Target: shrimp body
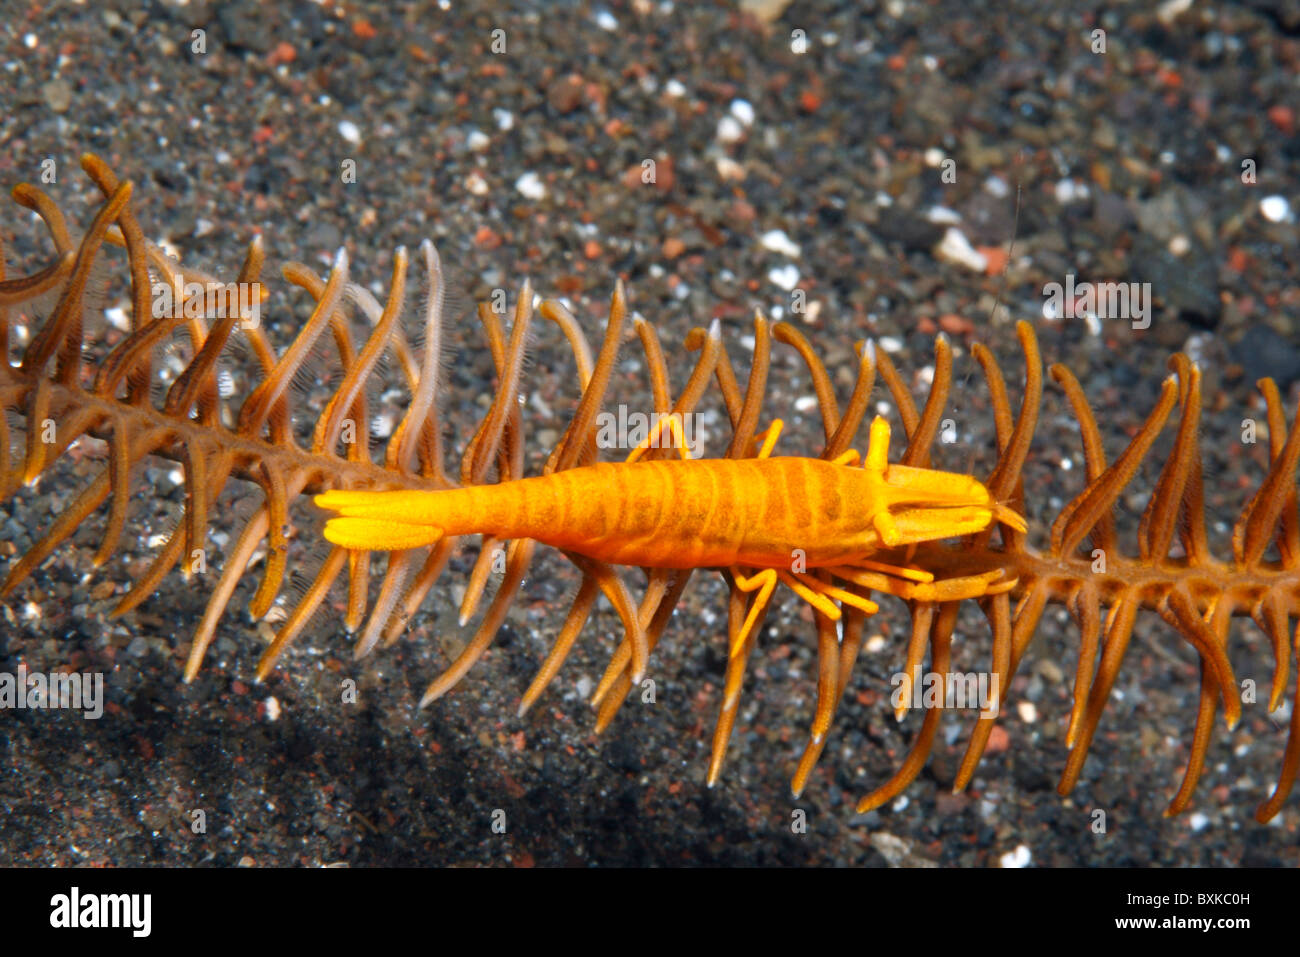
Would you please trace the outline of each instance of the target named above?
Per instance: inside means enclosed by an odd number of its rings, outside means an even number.
[[[329,492],[316,497],[317,505],[340,513],[326,524],[325,537],[335,544],[356,549],[408,548],[463,534],[486,534],[502,539],[528,538],[606,563],[664,568],[730,567],[787,568],[797,559],[810,569],[838,566],[861,560],[883,547],[969,534],[986,528],[1001,509],[978,480],[959,474],[894,465],[861,468],[814,458],[777,457],[745,459],[688,459],[596,464],[503,483],[429,492]]]
[[[972,476],[887,463],[889,425],[879,416],[873,422],[863,467],[854,467],[858,453],[848,452],[834,460],[769,456],[781,424],[774,421],[756,458],[692,459],[680,444],[681,460],[636,461],[644,447],[633,450],[628,462],[592,464],[529,478],[441,491],[329,491],[315,497],[316,505],[338,513],[327,521],[323,534],[332,544],[357,551],[414,549],[466,534],[482,534],[497,540],[535,540],[564,550],[584,571],[584,588],[599,586],[621,616],[627,635],[596,695],[599,701],[626,667],[632,685],[642,680],[651,646],[638,610],[613,566],[632,565],[653,569],[721,568],[738,590],[753,596],[730,642],[724,726],[729,730],[745,661],[759,622],[779,581],[832,622],[840,619],[844,606],[868,616],[880,607],[867,595],[877,590],[908,599],[938,601],[1003,594],[1016,584],[1000,569],[939,580],[903,546],[981,532],[996,521],[1023,533],[1025,521]],[[426,692],[423,704],[443,693],[460,676],[455,667]],[[709,781],[716,780],[727,738],[716,738]],[[567,627],[556,648],[567,647],[573,635]],[[525,695],[525,704],[535,700],[536,688]],[[796,775],[796,794],[807,770]]]

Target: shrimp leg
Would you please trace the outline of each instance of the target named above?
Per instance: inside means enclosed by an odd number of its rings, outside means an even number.
[[[678,451],[681,459],[686,460],[693,458],[687,445],[680,417],[676,412],[659,418],[650,434],[629,453],[626,462],[631,463],[636,461],[651,447],[660,447],[654,444],[659,441],[665,428],[672,434],[674,446]]]

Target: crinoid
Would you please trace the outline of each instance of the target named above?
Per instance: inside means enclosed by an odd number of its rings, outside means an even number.
[[[330,489],[434,490],[524,477],[523,420],[518,399],[534,294],[525,282],[508,333],[491,307],[477,310],[500,384],[462,456],[457,480],[447,475],[437,403],[443,286],[439,258],[429,242],[419,247],[426,284],[423,352],[411,347],[398,320],[405,294],[408,254],[398,249],[386,303],[350,281],[348,257],[341,251],[324,279],[296,263],[283,269],[285,278],[315,301],[311,316],[281,356],[249,313],[263,302],[261,241],[252,242],[234,287],[182,266],[145,240],[130,206],[131,188],[92,155],[81,162],[106,199],[76,242],[54,202],[36,187],[19,185],[13,197],[44,220],[57,254],[49,266],[26,277],[0,280],[0,341],[8,358],[13,310],[30,326],[35,302],[57,296],[51,315],[22,346],[19,364],[0,363],[0,407],[22,419],[23,453],[15,462],[9,422],[0,415],[0,501],[41,476],[83,435],[106,442],[108,463],[29,548],[11,560],[0,594],[9,595],[104,504],[109,503],[95,564],[115,553],[126,527],[133,466],[152,455],[174,460],[184,469],[184,515],[115,609],[122,616],[144,601],[177,563],[187,575],[207,560],[209,516],[231,478],[255,484],[263,498],[226,553],[190,650],[185,678],[194,678],[238,585],[264,550],[265,563],[248,611],[256,619],[268,614],[287,577],[293,506],[304,495]],[[1278,390],[1269,379],[1260,383],[1268,408],[1272,466],[1235,525],[1232,561],[1216,561],[1207,548],[1198,439],[1202,385],[1197,367],[1180,354],[1145,425],[1109,466],[1096,420],[1075,377],[1060,364],[1051,368],[1080,422],[1088,484],[1056,518],[1045,550],[1031,548],[1028,535],[1002,523],[963,538],[882,552],[882,562],[925,568],[936,582],[905,597],[912,620],[904,673],[948,673],[959,602],[942,584],[982,576],[1016,585],[977,599],[990,624],[999,706],[1049,601],[1065,604],[1079,624],[1081,640],[1062,794],[1076,783],[1141,610],[1153,609],[1195,648],[1201,659],[1200,703],[1187,769],[1169,813],[1186,807],[1201,771],[1220,702],[1230,728],[1241,716],[1241,698],[1226,651],[1232,617],[1249,614],[1268,636],[1275,660],[1269,710],[1282,704],[1292,650],[1291,617],[1300,617],[1300,532],[1295,481],[1300,449],[1300,418],[1288,432]],[[820,409],[826,460],[842,457],[857,438],[877,374],[884,379],[909,439],[900,464],[926,468],[951,388],[952,351],[938,339],[932,386],[920,410],[887,356],[860,343],[855,388],[843,409],[814,347],[794,327],[756,317],[750,377],[742,390],[717,326],[691,331],[685,346],[699,355],[676,400],[655,328],[636,319],[656,414],[689,413],[715,381],[733,429],[727,457],[755,456],[773,340],[795,348],[808,367]],[[264,679],[347,569],[346,621],[361,656],[398,637],[448,564],[456,541],[447,538],[427,548],[390,552],[372,600],[372,555],[333,547],[287,614],[256,668]],[[560,668],[603,592],[620,616],[626,632],[594,694],[598,729],[611,723],[656,646],[694,570],[647,569],[639,602],[616,568],[576,558],[582,581],[549,655],[521,699],[520,712],[534,704]],[[543,301],[536,311],[560,326],[576,358],[581,394],[575,413],[543,468],[550,473],[597,461],[596,421],[614,369],[627,315],[622,285],[615,287],[601,351],[594,358],[574,317],[558,301]],[[1034,329],[1023,321],[1017,328],[1026,366],[1023,400],[1014,413],[1003,374],[986,347],[973,347],[992,398],[999,458],[984,484],[996,500],[1024,513],[1024,471],[1044,389]],[[836,616],[814,610],[819,664],[816,708],[793,788],[800,792],[820,755],[864,639],[865,603],[844,601]],[[427,688],[422,704],[431,703],[458,682],[491,644],[534,556],[534,541],[483,542],[461,606],[462,622],[475,613],[500,555],[505,571],[474,635],[448,670]],[[125,248],[131,288],[131,328],[92,371],[82,357],[87,284],[106,243]],[[769,605],[728,576],[728,662],[708,779],[719,775],[737,713],[747,663]],[[327,332],[342,376],[304,448],[290,429],[291,379]],[[1136,552],[1120,550],[1112,509],[1177,406],[1177,435],[1140,524]],[[366,383],[385,354],[401,369],[410,403],[377,463],[371,459]],[[860,811],[879,806],[898,794],[920,773],[948,707],[941,676],[936,703],[927,708],[911,751],[893,777],[861,801]],[[216,366],[238,330],[250,346],[262,378],[237,410],[224,410]],[[155,348],[179,331],[188,334],[193,354],[158,403],[152,400]],[[1276,789],[1256,817],[1269,820],[1284,803],[1300,764],[1300,711],[1293,703],[1290,733]],[[997,718],[985,713],[976,722],[955,785],[969,783]],[[865,569],[844,587],[860,600],[887,590],[878,574]],[[156,312],[155,281],[182,294]],[[350,331],[356,314],[372,328],[359,350]],[[650,448],[645,457],[672,455],[671,449]]]

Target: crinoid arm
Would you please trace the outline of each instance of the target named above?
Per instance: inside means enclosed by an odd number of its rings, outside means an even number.
[[[398,248],[383,303],[355,281],[349,256],[340,249],[325,276],[297,263],[281,271],[296,297],[306,296],[311,314],[281,350],[251,313],[267,304],[262,241],[252,240],[233,284],[183,265],[147,241],[133,210],[133,186],[89,154],[81,162],[102,200],[80,236],[42,189],[21,183],[12,198],[39,218],[53,248],[47,261],[25,276],[0,277],[0,501],[37,482],[64,481],[64,457],[85,436],[104,442],[104,459],[52,520],[9,555],[0,597],[15,593],[55,551],[90,536],[88,562],[100,567],[122,552],[141,463],[154,456],[176,462],[183,477],[184,505],[114,610],[124,616],[148,600],[173,568],[210,588],[183,674],[192,681],[244,579],[252,618],[275,617],[278,628],[256,667],[259,680],[270,674],[339,584],[344,620],[359,658],[398,638],[442,576],[460,542],[433,522],[371,509],[377,492],[420,495],[525,477],[525,436],[520,401],[529,331],[535,312],[558,326],[574,355],[579,396],[572,417],[541,471],[547,474],[597,462],[597,419],[614,377],[628,312],[625,289],[615,284],[599,353],[593,353],[570,310],[522,285],[509,326],[485,303],[476,315],[499,384],[451,475],[438,405],[446,280],[435,248],[422,242],[415,264]],[[1279,710],[1291,688],[1291,719],[1277,783],[1255,814],[1264,822],[1282,810],[1300,769],[1300,671],[1291,660],[1300,647],[1300,514],[1297,509],[1300,414],[1288,426],[1279,390],[1261,379],[1270,435],[1269,467],[1234,523],[1231,558],[1215,559],[1208,546],[1200,449],[1202,376],[1186,356],[1178,355],[1145,422],[1112,462],[1082,387],[1063,365],[1050,368],[1077,420],[1086,468],[1085,484],[1043,533],[1026,525],[1025,479],[1043,392],[1043,367],[1032,325],[1016,326],[1025,362],[1022,401],[1014,411],[1002,372],[987,347],[972,347],[991,396],[998,459],[987,477],[933,472],[930,459],[952,384],[952,348],[938,337],[931,388],[920,409],[888,355],[860,342],[853,391],[841,408],[826,367],[798,328],[756,316],[748,378],[742,389],[716,321],[686,338],[695,363],[675,399],[657,331],[643,318],[634,322],[658,419],[671,422],[694,411],[714,383],[732,430],[724,456],[739,460],[772,453],[780,428],[759,432],[774,341],[799,353],[816,394],[824,440],[820,458],[841,468],[857,467],[856,443],[879,376],[907,438],[898,461],[888,461],[888,423],[871,424],[864,467],[901,499],[871,516],[883,546],[855,563],[810,569],[727,568],[726,669],[706,779],[719,781],[752,657],[781,584],[810,604],[816,631],[816,701],[792,783],[797,794],[809,783],[853,675],[867,622],[885,595],[903,600],[912,619],[904,664],[943,674],[951,663],[960,603],[975,600],[990,624],[988,665],[997,698],[975,719],[954,786],[970,784],[1025,653],[1049,604],[1063,605],[1078,624],[1080,640],[1061,792],[1077,785],[1141,616],[1163,619],[1200,657],[1199,700],[1184,779],[1169,803],[1169,814],[1189,806],[1205,764],[1220,708],[1230,729],[1244,713],[1228,648],[1234,620],[1249,616],[1264,633],[1274,661],[1267,710]],[[618,614],[623,635],[593,696],[597,731],[608,727],[647,666],[695,569],[623,569],[573,556],[582,580],[555,641],[519,704],[521,713],[537,702],[562,667],[603,593]],[[536,541],[484,539],[459,609],[463,623],[479,618],[463,650],[422,694],[426,706],[455,686],[491,646],[531,567]],[[124,256],[129,285],[128,327],[90,362],[86,329],[96,270]],[[1130,548],[1122,547],[1116,507],[1171,419],[1177,429]],[[919,775],[951,707],[941,693],[896,773],[860,801],[862,811],[888,803]],[[321,348],[331,357],[339,378],[305,440],[294,435],[295,379]],[[372,453],[370,386],[377,384],[383,359],[397,371],[410,402],[390,437]],[[210,530],[224,491],[236,480],[255,489],[256,503],[218,554]],[[300,589],[284,589],[304,538],[315,542],[320,513],[299,500],[311,496],[338,515],[325,528],[326,547]],[[252,388],[230,408],[219,374],[237,337],[252,355]],[[410,271],[422,278],[422,350],[408,344],[401,319]],[[177,336],[188,342],[189,356],[159,394],[155,354]],[[633,457],[685,456],[683,436],[673,433],[676,450],[651,441]],[[155,309],[154,285],[182,291],[175,301]]]

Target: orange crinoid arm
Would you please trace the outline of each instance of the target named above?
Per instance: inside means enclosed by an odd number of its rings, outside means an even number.
[[[748,381],[737,378],[718,322],[688,335],[693,367],[677,394],[654,326],[631,317],[622,283],[615,283],[598,355],[562,302],[543,300],[535,312],[561,329],[578,371],[576,410],[538,477],[524,478],[526,419],[519,400],[535,297],[525,282],[509,324],[485,303],[475,319],[499,383],[455,470],[446,461],[439,406],[444,289],[440,261],[431,243],[396,251],[385,301],[372,297],[341,248],[325,274],[291,262],[282,276],[310,314],[284,343],[270,337],[292,324],[250,321],[269,298],[261,277],[267,251],[254,239],[229,283],[177,261],[149,241],[135,214],[135,189],[94,155],[80,161],[100,197],[78,231],[38,185],[18,184],[11,195],[40,221],[51,251],[28,275],[0,279],[0,502],[38,480],[60,503],[48,526],[25,528],[8,546],[0,599],[41,578],[44,560],[93,536],[88,561],[101,568],[132,538],[131,505],[147,460],[166,458],[184,474],[181,512],[116,602],[114,615],[132,615],[176,569],[210,594],[183,672],[192,680],[245,578],[255,578],[248,613],[278,628],[256,668],[266,678],[338,586],[359,658],[399,638],[447,569],[467,522],[479,528],[494,510],[461,507],[485,495],[515,495],[514,506],[496,508],[460,610],[478,623],[455,660],[421,698],[426,706],[461,680],[492,643],[529,573],[535,542],[507,532],[557,526],[583,581],[524,705],[534,703],[559,671],[602,593],[618,614],[625,632],[593,696],[599,729],[608,726],[641,678],[696,568],[727,564],[726,634],[693,621],[692,639],[717,639],[728,655],[708,780],[716,780],[741,701],[747,661],[756,648],[779,581],[809,601],[816,632],[816,704],[794,785],[801,790],[830,736],[835,711],[862,676],[853,668],[880,595],[904,598],[911,625],[898,665],[946,672],[963,602],[974,599],[989,625],[986,671],[998,691],[976,714],[960,715],[944,694],[926,706],[912,748],[896,773],[860,801],[859,809],[884,806],[917,778],[945,720],[967,717],[971,728],[954,786],[971,782],[1043,616],[1058,604],[1077,622],[1079,639],[1060,791],[1084,779],[1092,740],[1128,730],[1102,726],[1128,650],[1158,618],[1199,658],[1199,696],[1182,779],[1167,808],[1175,814],[1192,804],[1218,725],[1252,721],[1256,747],[1275,747],[1282,759],[1271,793],[1255,812],[1261,822],[1282,813],[1300,769],[1300,635],[1299,415],[1288,416],[1276,384],[1260,380],[1268,427],[1257,487],[1242,503],[1227,556],[1211,553],[1204,512],[1212,490],[1200,456],[1202,381],[1197,365],[1177,354],[1145,421],[1126,444],[1112,450],[1076,377],[1060,364],[1049,369],[1078,423],[1083,468],[1070,472],[1077,492],[1032,546],[1021,514],[1050,516],[1028,477],[1045,378],[1033,325],[1015,327],[1024,359],[1018,403],[990,349],[973,344],[992,404],[998,460],[987,476],[954,476],[929,469],[953,380],[951,346],[937,338],[929,393],[920,404],[886,353],[859,343],[852,395],[840,406],[830,373],[800,330],[756,316]],[[633,465],[596,464],[598,420],[633,322],[655,414],[689,415],[713,388],[732,428],[724,459],[674,463],[676,449],[648,448]],[[774,343],[797,351],[816,395],[825,445],[820,458],[766,459],[776,433],[758,437]],[[618,518],[673,537],[567,522],[527,496],[548,482],[597,521],[608,476],[632,476]],[[878,379],[885,384],[907,441],[894,465],[875,423],[864,470],[848,465]],[[129,286],[130,310],[123,336],[86,335],[103,268],[118,269]],[[372,398],[386,367],[411,399],[390,438],[372,455]],[[339,384],[322,408],[308,407],[292,383],[323,347],[333,359]],[[208,534],[235,481],[246,483],[255,505],[217,555]],[[236,337],[249,346],[251,387],[234,408],[219,376]],[[1260,648],[1272,662],[1269,694],[1244,702],[1236,674]],[[409,271],[423,278],[421,350],[408,343],[402,320]],[[179,336],[191,356],[174,375],[160,376],[155,356]],[[1141,487],[1145,459],[1171,424],[1173,433],[1151,488]],[[838,539],[841,518],[864,536],[857,553],[817,554]],[[334,512],[319,554],[305,497]],[[705,490],[752,481],[781,495],[747,497]],[[1249,647],[1232,639],[1241,619],[1251,619],[1267,640]],[[318,422],[306,444],[294,431],[295,408]],[[181,297],[156,310],[156,279]],[[306,571],[305,586],[282,596],[290,570]],[[1125,502],[1146,499],[1140,522],[1127,522]],[[215,285],[244,291],[238,300],[204,294]],[[793,567],[789,546],[797,541],[807,568]],[[61,468],[82,438],[78,469]],[[845,497],[851,479],[876,485]],[[1290,701],[1289,723],[1270,719]],[[840,502],[812,500],[839,488]],[[641,566],[626,579],[617,563]]]

